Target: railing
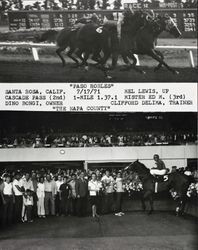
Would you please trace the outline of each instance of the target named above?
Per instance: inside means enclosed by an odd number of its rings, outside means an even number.
[[[36,43],[28,42],[0,42],[0,47],[16,47],[31,48],[33,57],[35,61],[39,61],[40,59],[39,60],[38,48],[55,48],[56,46],[56,44],[50,43]],[[184,50],[188,51],[189,55],[189,59],[190,67],[195,68],[195,64],[192,50],[197,50],[197,46],[178,46],[172,45],[174,46],[169,45],[167,46],[157,46],[156,48],[160,49],[164,49],[177,50],[177,49]],[[139,59],[137,55],[136,54],[137,61],[137,65],[140,65]]]

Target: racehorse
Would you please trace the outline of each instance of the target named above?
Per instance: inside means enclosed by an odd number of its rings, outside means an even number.
[[[104,75],[108,77],[106,68],[104,66],[106,62],[112,53],[117,56],[118,49],[119,43],[117,35],[117,23],[118,22],[114,21],[114,25],[105,24],[100,26],[98,22],[94,22],[84,23],[80,26],[68,27],[64,29],[59,32],[55,31],[48,31],[44,33],[41,36],[37,36],[35,40],[40,42],[45,41],[53,38],[56,34],[56,41],[57,47],[56,53],[60,58],[64,67],[65,65],[65,59],[61,53],[68,47],[67,56],[71,58],[79,67],[80,63],[76,57],[74,56],[74,52],[81,61],[81,65],[88,66],[87,61],[90,54],[93,54],[92,59],[96,61],[100,65],[102,70],[106,74]],[[131,10],[127,10],[125,13],[122,25],[121,24],[122,32],[122,42],[125,46],[131,38],[131,36],[135,36],[138,29],[143,26],[145,22],[146,12],[139,11],[133,12]],[[100,52],[103,52],[103,56],[102,58]],[[113,58],[113,64],[115,64],[115,60]],[[122,48],[126,48],[123,45]]]
[[[154,68],[154,72],[160,69],[163,64],[167,69],[173,73],[178,74],[179,72],[170,67],[167,63],[164,62],[164,57],[162,53],[160,51],[156,50],[157,39],[160,34],[164,31],[168,32],[172,35],[177,38],[182,35],[181,34],[181,33],[173,19],[167,14],[163,15],[164,16],[159,15],[155,18],[153,20],[149,19],[148,20],[144,26],[144,27],[138,30],[136,36],[132,38],[131,43],[131,47],[129,48],[128,46],[128,51],[125,50],[125,53],[123,58],[125,63],[127,64],[126,70],[128,70],[132,68],[136,69],[137,60],[134,56],[134,54],[139,54],[151,56],[154,59],[159,62],[158,66]],[[132,65],[128,59],[129,58],[133,59],[133,63]],[[140,70],[143,74],[144,72]]]
[[[190,182],[187,176],[183,174],[178,172],[174,172],[167,175],[168,179],[167,180],[162,182],[158,182],[157,188],[157,192],[167,191],[171,189],[175,189],[173,190],[176,191],[178,195],[176,211],[176,215],[183,215],[187,197],[187,192]],[[150,209],[148,213],[149,214],[151,214],[154,210],[153,206],[155,189],[156,189],[155,185],[156,185],[154,176],[150,174],[150,170],[142,163],[137,160],[137,161],[133,162],[128,166],[124,169],[127,169],[137,174],[142,183],[143,187],[142,195],[141,200],[142,204],[142,208],[145,212],[146,206],[145,201],[148,200],[150,204]]]
[[[77,35],[77,46],[78,50],[76,54],[82,61],[83,65],[87,65],[87,60],[90,54],[97,51],[97,55],[102,51],[104,55],[99,61],[99,65],[101,65],[101,68],[107,77],[107,71],[105,67],[106,62],[112,53],[116,51],[119,43],[117,35],[117,25],[112,26],[107,24],[101,26],[93,23],[91,23],[82,27],[79,31]],[[135,13],[129,10],[125,12],[125,14],[121,26],[122,32],[122,36],[126,36],[124,40],[132,35],[136,36],[135,35],[138,29],[144,25],[145,19],[145,13],[139,11],[135,12]],[[84,57],[81,56],[85,53]]]

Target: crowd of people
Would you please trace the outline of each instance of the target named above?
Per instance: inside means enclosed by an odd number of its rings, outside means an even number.
[[[35,148],[46,147],[101,147],[124,146],[141,146],[164,145],[180,145],[190,143],[197,143],[197,136],[191,132],[187,133],[186,132],[170,133],[147,133],[149,132],[141,133],[124,133],[108,134],[94,133],[88,134],[84,133],[78,134],[66,134],[62,133],[58,134],[54,133],[45,134],[33,132],[29,133],[16,135],[15,134],[7,136],[0,132],[0,148],[16,148],[31,147]]]
[[[32,1],[32,3],[28,3],[28,1],[18,0],[4,0],[0,1],[0,12],[1,16],[6,18],[7,14],[8,11],[27,10],[35,11],[42,10],[90,10],[95,9],[93,10],[108,9],[119,9],[123,7],[122,2],[122,0],[44,0]],[[152,0],[138,0],[136,1],[132,1],[132,3],[145,3],[149,4],[150,8],[160,8],[162,2],[163,3],[175,3],[184,8],[196,8],[197,6],[197,0],[180,0],[174,1],[166,0],[162,1]]]
[[[0,219],[2,226],[8,226],[14,223],[25,222],[32,222],[37,218],[43,219],[50,216],[77,216],[82,217],[86,216],[92,212],[93,218],[97,218],[101,214],[115,213],[115,216],[124,216],[122,208],[124,192],[129,195],[134,192],[138,192],[142,190],[142,184],[136,173],[131,172],[129,168],[118,169],[114,168],[110,170],[103,168],[85,171],[81,169],[46,169],[41,167],[40,169],[9,171],[5,169],[1,172],[0,185]],[[198,188],[198,169],[189,169],[189,167],[177,169],[174,165],[171,171],[178,171],[193,176],[196,183],[195,189]],[[158,155],[154,155],[154,159],[156,166],[154,169],[162,170],[165,166],[163,162]]]

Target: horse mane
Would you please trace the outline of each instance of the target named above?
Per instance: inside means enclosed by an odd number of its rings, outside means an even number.
[[[141,168],[141,170],[145,173],[151,174],[150,173],[149,167],[148,169],[143,163],[138,160],[134,162],[140,165],[137,167]]]

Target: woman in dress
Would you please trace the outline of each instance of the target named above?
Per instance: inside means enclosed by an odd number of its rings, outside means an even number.
[[[98,217],[97,210],[99,196],[99,192],[102,186],[100,181],[97,180],[96,175],[95,173],[92,173],[91,178],[88,183],[88,188],[90,197],[90,201],[92,208],[92,217]]]

